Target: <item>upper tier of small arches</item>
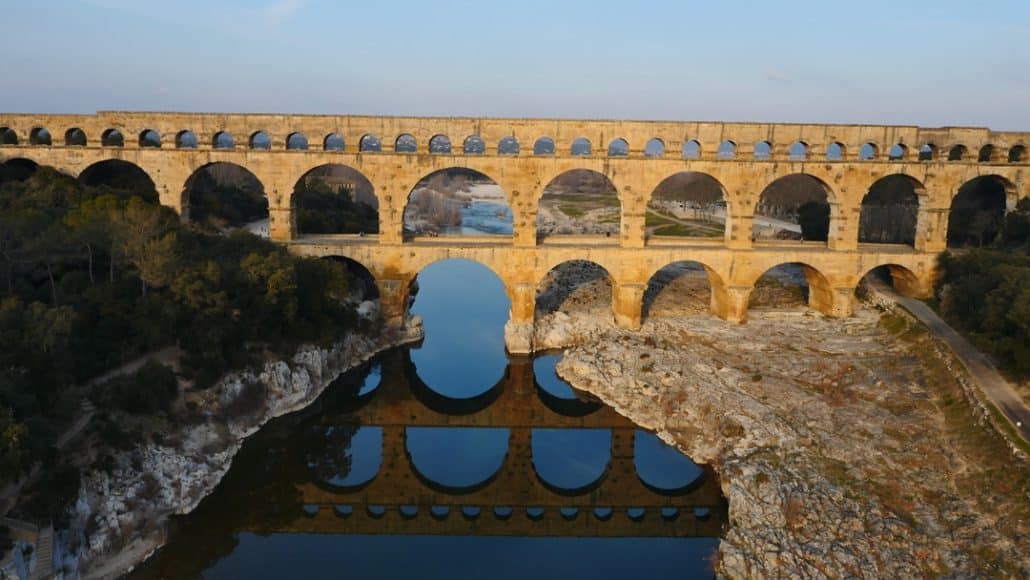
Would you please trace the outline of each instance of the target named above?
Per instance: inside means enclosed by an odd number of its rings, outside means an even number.
[[[759,125],[726,123],[714,138],[710,125],[630,122],[536,121],[499,130],[497,126],[472,126],[473,132],[458,134],[432,128],[434,119],[421,119],[407,131],[402,119],[380,118],[380,130],[345,128],[336,123],[325,132],[310,128],[319,117],[303,117],[294,125],[281,116],[261,127],[250,118],[246,124],[235,122],[214,123],[206,116],[155,114],[151,124],[131,128],[126,121],[113,119],[106,126],[100,118],[84,116],[75,126],[61,116],[48,117],[51,127],[35,122],[16,127],[17,116],[0,116],[0,146],[83,147],[117,147],[281,151],[313,151],[439,155],[550,156],[798,162],[873,161],[906,162],[1027,163],[1029,136],[1019,133],[996,133],[980,129],[926,129],[899,127]],[[197,117],[197,127],[172,128],[166,117]],[[130,114],[128,120],[146,122],[145,114]],[[741,138],[726,137],[739,127]],[[822,136],[809,138],[804,133],[817,133],[822,127]],[[687,130],[686,134],[668,135],[670,130]],[[877,131],[883,134],[877,139],[866,138]],[[802,137],[773,138],[776,134]],[[651,128],[656,134],[643,133]]]

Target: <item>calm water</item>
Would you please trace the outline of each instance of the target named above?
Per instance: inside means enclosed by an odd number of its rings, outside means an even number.
[[[479,200],[473,200],[469,206],[462,209],[462,222],[460,226],[451,228],[443,228],[440,235],[481,235],[485,234],[502,235],[511,235],[513,231],[513,217],[512,210],[504,203],[498,203]]]
[[[414,310],[425,318],[426,338],[420,346],[393,350],[341,378],[308,409],[271,422],[244,445],[221,486],[192,514],[178,520],[167,546],[133,575],[138,578],[706,578],[725,516],[725,504],[713,475],[603,405],[575,392],[554,373],[557,355],[509,359],[503,351],[502,329],[509,305],[499,281],[484,267],[456,260],[433,264],[422,273]]]

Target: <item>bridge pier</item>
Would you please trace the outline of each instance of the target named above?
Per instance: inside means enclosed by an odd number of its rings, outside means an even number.
[[[749,298],[754,286],[746,285],[730,285],[715,281],[711,281],[711,312],[720,318],[732,323],[743,324],[747,319]]]
[[[643,297],[646,290],[646,284],[619,284],[614,288],[613,297],[613,308],[615,323],[621,328],[635,331],[640,329],[642,320]]]
[[[377,278],[376,283],[379,291],[380,303],[380,311],[387,326],[392,327],[402,327],[408,311],[409,288],[410,281],[405,279],[387,278]]]
[[[533,338],[535,329],[536,285],[531,282],[516,282],[507,286],[507,292],[511,305],[509,315],[509,319],[505,325],[505,346],[509,353],[516,354],[531,354],[535,348]]]

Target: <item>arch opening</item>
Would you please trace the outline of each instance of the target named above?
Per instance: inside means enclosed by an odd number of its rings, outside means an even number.
[[[417,153],[417,140],[412,134],[402,134],[395,139],[394,152],[399,153]]]
[[[44,127],[36,127],[30,130],[29,141],[31,145],[42,146],[52,146],[52,137],[49,131]]]
[[[608,149],[608,157],[623,157],[629,155],[629,144],[624,138],[617,138],[610,142]]]
[[[879,154],[879,149],[874,143],[868,142],[860,146],[859,155],[859,160],[864,161],[873,160],[877,158]]]
[[[0,184],[14,181],[17,182],[23,181],[33,176],[39,168],[39,165],[34,161],[24,158],[12,158],[0,163]]]
[[[342,164],[326,164],[314,168],[305,173],[294,186],[292,200],[297,234],[376,234],[379,230],[379,204],[372,183],[359,171]]]
[[[535,142],[533,151],[534,155],[554,155],[556,150],[555,141],[549,137],[541,137]]]
[[[101,145],[105,147],[124,147],[124,137],[118,129],[110,128],[102,132]]]
[[[724,140],[719,146],[717,153],[717,159],[724,160],[730,160],[735,158],[736,154],[736,143],[730,140]]]
[[[920,182],[907,175],[896,174],[884,177],[874,182],[862,200],[859,224],[859,243],[903,244],[914,245],[919,202],[919,196],[926,191]]]
[[[758,141],[753,148],[753,158],[757,160],[768,160],[772,158],[772,144],[768,141]]]
[[[597,487],[608,469],[611,461],[612,431],[608,429],[577,428],[573,429],[556,429],[534,428],[531,435],[532,462],[534,471],[539,481],[554,492],[564,495],[582,495]]]
[[[812,301],[814,289],[828,289],[829,285],[822,273],[807,264],[794,262],[777,265],[766,270],[756,281],[749,297],[748,310],[794,310],[807,308]]]
[[[420,236],[500,235],[509,236],[513,234],[513,213],[500,186],[485,174],[465,168],[449,168],[431,173],[418,182],[409,195],[403,214],[404,232],[409,235]]]
[[[682,150],[682,157],[686,159],[700,159],[702,150],[700,142],[695,139],[684,142]]]
[[[359,141],[359,152],[381,152],[382,148],[382,143],[378,136],[371,134],[365,134]]]
[[[996,148],[990,144],[984,144],[979,150],[977,158],[978,162],[983,163],[996,162]]]
[[[652,490],[662,494],[672,496],[685,494],[703,479],[704,471],[688,457],[659,439],[655,434],[638,429],[634,433],[634,465],[637,476],[642,483]]]
[[[827,241],[830,223],[830,188],[819,179],[807,174],[792,174],[777,179],[763,190],[755,209],[752,230],[753,240],[772,240]]]
[[[383,428],[379,426],[361,426],[354,424],[340,424],[336,425],[312,427],[306,432],[304,460],[311,476],[316,483],[336,491],[349,492],[359,490],[371,483],[377,476],[381,468],[383,456]]]
[[[647,141],[644,148],[644,154],[646,157],[659,158],[664,156],[666,147],[664,141],[656,137]]]
[[[899,143],[892,146],[888,154],[888,160],[893,161],[899,161],[903,160],[907,157],[908,153],[908,148],[904,145]]]
[[[140,133],[138,145],[142,148],[161,148],[161,138],[159,133],[152,129],[145,129]]]
[[[65,133],[65,146],[78,146],[83,147],[87,145],[87,137],[85,133],[81,128],[69,128]]]
[[[695,172],[680,172],[664,179],[653,192],[646,209],[645,224],[646,236],[662,237],[714,238],[725,235],[727,207],[724,187],[714,178],[705,173]]]
[[[306,151],[309,147],[309,143],[307,137],[303,133],[297,132],[287,135],[286,146],[286,150],[297,150]]]
[[[269,235],[268,202],[263,185],[253,173],[238,165],[226,162],[214,162],[199,168],[187,179],[183,193],[183,216],[193,222],[217,231],[227,231],[235,229],[244,229],[264,238]]]
[[[846,149],[845,145],[839,142],[832,142],[827,148],[825,159],[829,161],[842,161],[844,158],[846,153]]]
[[[599,235],[607,237],[617,237],[621,227],[621,205],[615,185],[603,174],[590,170],[577,169],[565,172],[557,176],[547,184],[539,201],[537,221],[537,232],[542,235]]]
[[[1016,145],[1011,147],[1008,154],[1008,161],[1011,163],[1019,163],[1027,161],[1027,148],[1023,145]]]
[[[248,144],[249,148],[253,150],[270,150],[272,142],[269,134],[264,131],[256,131],[249,137]]]
[[[561,415],[569,417],[581,417],[592,413],[603,407],[599,401],[576,390],[567,382],[558,376],[555,368],[563,356],[559,354],[546,354],[533,357],[533,366],[534,384],[541,402],[551,410]]]
[[[980,247],[992,243],[1002,228],[1007,208],[1015,205],[1016,189],[1014,185],[1003,177],[995,175],[987,175],[974,178],[961,186],[952,201],[948,220],[947,245],[952,248],[969,247]]]
[[[590,141],[582,136],[573,141],[570,147],[570,152],[572,156],[588,156],[592,154],[592,145]]]
[[[789,158],[793,161],[803,161],[807,159],[809,151],[809,147],[808,144],[802,141],[797,141],[792,144],[789,150]]]
[[[918,161],[935,161],[938,156],[938,148],[934,144],[928,143],[923,145],[919,148],[918,157]]]
[[[478,135],[471,135],[464,140],[463,147],[464,154],[469,155],[483,155],[486,151],[486,145],[484,140]]]
[[[967,153],[967,147],[961,144],[956,144],[949,149],[948,154],[948,161],[962,161],[965,157]]]
[[[505,136],[498,142],[498,154],[501,155],[512,155],[510,156],[518,155],[520,151],[519,141],[513,136]]]
[[[222,130],[215,133],[212,139],[212,147],[215,149],[229,150],[235,148],[234,137],[227,131]]]
[[[905,296],[917,298],[924,298],[926,294],[919,290],[921,286],[920,280],[912,271],[905,267],[897,264],[884,264],[871,269],[861,277],[859,287],[874,285],[885,285]]]
[[[546,273],[538,285],[535,301],[536,316],[538,320],[546,316],[559,312],[569,315],[598,315],[602,317],[611,316],[613,283],[609,272],[597,263],[586,260],[569,260],[555,266]]]
[[[138,195],[146,201],[158,204],[159,196],[152,178],[141,167],[126,161],[113,159],[98,162],[91,165],[82,171],[78,178],[83,185],[94,187],[105,186],[119,192],[123,195]]]
[[[177,148],[188,148],[195,149],[198,145],[198,140],[196,134],[190,130],[184,130],[177,133],[175,143]]]
[[[654,317],[679,317],[705,314],[711,312],[711,304],[713,280],[717,280],[718,276],[703,264],[695,261],[684,260],[671,263],[656,271],[648,281],[644,294],[642,314],[645,320]]]
[[[341,152],[345,150],[345,141],[342,135],[334,132],[326,135],[323,140],[323,151],[336,151]]]
[[[18,137],[16,132],[12,129],[8,127],[0,127],[0,145],[18,145]]]
[[[452,148],[450,139],[445,135],[436,135],[431,138],[429,142],[429,152],[432,154],[451,154]]]
[[[489,427],[409,427],[405,427],[405,450],[412,468],[421,482],[431,489],[458,494],[470,493],[485,488],[496,478],[501,471],[508,453],[510,429]]]

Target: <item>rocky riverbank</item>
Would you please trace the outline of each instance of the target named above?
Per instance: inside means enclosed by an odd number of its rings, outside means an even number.
[[[1030,559],[1021,547],[1029,531],[1028,466],[1012,456],[990,427],[976,424],[952,375],[931,352],[930,339],[900,316],[862,307],[852,319],[829,319],[800,307],[755,312],[746,326],[733,326],[707,315],[655,319],[635,333],[559,313],[569,337],[581,344],[567,352],[557,371],[572,385],[600,397],[636,423],[655,432],[699,462],[713,464],[729,502],[731,523],[720,545],[718,569],[725,577],[826,576],[900,577],[985,574],[1026,576]]]
[[[329,348],[303,347],[288,361],[268,361],[261,368],[229,373],[210,389],[199,394],[191,423],[173,427],[156,440],[116,454],[110,470],[92,472],[84,477],[69,529],[60,534],[61,561],[68,577],[101,578],[115,577],[132,568],[164,543],[167,517],[190,512],[211,492],[231,466],[232,460],[245,439],[271,419],[303,408],[316,399],[326,387],[342,373],[362,363],[381,351],[422,338],[421,322],[416,318],[403,327],[372,338],[352,333]]]

